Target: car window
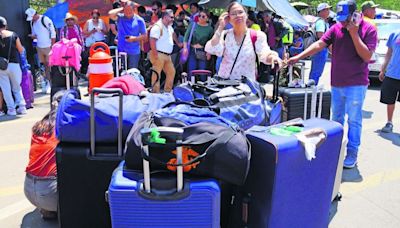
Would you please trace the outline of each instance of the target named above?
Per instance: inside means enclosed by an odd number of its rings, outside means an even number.
[[[400,23],[377,23],[378,38],[382,40],[386,40],[389,38],[390,34],[396,31],[400,30]]]

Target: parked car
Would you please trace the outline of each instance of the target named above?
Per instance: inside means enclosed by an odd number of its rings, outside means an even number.
[[[381,69],[381,67],[384,61],[387,50],[388,49],[386,45],[388,39],[391,33],[395,32],[396,31],[400,31],[400,20],[398,19],[376,19],[374,21],[377,27],[378,37],[378,45],[374,54],[372,58],[372,60],[368,67],[369,67],[369,74],[370,78],[377,78]]]

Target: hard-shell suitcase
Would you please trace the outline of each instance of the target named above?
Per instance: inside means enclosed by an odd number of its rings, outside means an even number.
[[[180,128],[158,127],[159,128],[145,129],[141,129],[143,148],[143,153],[149,156],[149,146],[152,142],[149,141],[149,136],[156,132],[161,137],[168,137],[169,139],[176,140],[177,150],[176,176],[169,172],[162,171],[156,172],[152,172],[150,178],[150,164],[148,160],[143,160],[143,172],[126,169],[123,161],[113,174],[107,195],[110,206],[112,226],[116,228],[125,227],[213,227],[220,227],[220,189],[218,183],[212,179],[205,179],[200,177],[191,179],[183,179],[183,167],[178,164],[183,164],[182,155],[182,138],[183,130]]]
[[[116,168],[122,159],[122,98],[123,92],[119,89],[105,89],[93,88],[91,96],[91,118],[90,125],[91,139],[90,144],[82,143],[61,143],[57,146],[56,153],[56,157],[58,177],[59,209],[59,221],[60,227],[74,228],[103,227],[111,227],[109,208],[104,196],[109,184],[113,170]],[[118,143],[106,144],[102,144],[96,143],[94,116],[94,109],[95,93],[118,93],[120,97],[119,104],[118,137]]]
[[[297,118],[305,118],[303,119],[313,118],[312,109],[315,111],[317,104],[321,112],[318,115],[319,118],[330,119],[331,95],[330,91],[324,89],[323,85],[317,86],[314,83],[316,82],[309,81],[306,85],[304,82],[305,77],[304,76],[305,68],[304,62],[300,63],[301,67],[301,72],[300,87],[283,87],[279,88],[279,94],[282,98],[283,102],[282,121],[286,121],[291,120]],[[291,84],[293,80],[293,66],[289,66],[289,84]],[[308,93],[310,92],[314,95],[311,100],[307,100]],[[314,101],[319,100],[319,103]]]
[[[295,135],[284,137],[271,134],[271,129],[281,126],[292,125],[289,121],[272,127],[255,126],[247,131],[247,135],[252,147],[252,155],[250,171],[245,184],[237,190],[233,206],[236,210],[236,214],[230,214],[230,217],[239,217],[240,219],[232,223],[230,227],[254,227],[258,228],[267,227],[306,227],[311,228],[328,227],[329,219],[329,212],[343,136],[343,129],[341,125],[335,122],[323,119],[315,118],[301,122],[304,126],[303,136],[324,132],[326,138],[318,143],[316,148],[315,159],[310,160],[306,158],[304,147]],[[299,124],[298,120],[294,124]]]
[[[71,89],[76,90],[79,95],[79,99],[80,97],[80,92],[78,88],[78,80],[76,76],[76,72],[74,68],[72,67],[71,67],[52,66],[50,75],[51,79],[51,85],[50,104],[51,104],[53,96],[59,91],[63,90],[67,90]]]

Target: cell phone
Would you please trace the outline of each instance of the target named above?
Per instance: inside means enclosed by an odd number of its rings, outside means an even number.
[[[126,34],[125,39],[129,39],[130,37],[131,36],[127,35]]]
[[[356,26],[360,26],[359,25],[361,21],[361,14],[356,12],[354,12],[352,16],[352,21]]]

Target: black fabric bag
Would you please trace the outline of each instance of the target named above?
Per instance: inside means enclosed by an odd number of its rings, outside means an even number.
[[[183,161],[184,171],[190,174],[199,176],[216,178],[233,184],[242,185],[246,179],[249,168],[251,154],[249,144],[243,131],[227,126],[206,122],[201,122],[191,125],[187,125],[182,121],[169,117],[158,117],[152,113],[147,112],[142,114],[136,122],[127,138],[125,150],[125,159],[127,168],[137,170],[143,170],[143,158],[149,161],[152,170],[169,170],[174,171],[177,166],[174,151],[176,147],[175,141],[166,139],[166,144],[153,144],[149,146],[152,153],[148,156],[141,151],[141,137],[140,130],[145,128],[160,127],[180,127],[184,129],[183,140],[183,146],[184,150],[183,157]]]
[[[196,58],[197,60],[201,60],[203,61],[207,60],[206,51],[205,53],[204,49],[194,49]]]
[[[8,56],[7,59],[3,57],[0,57],[0,70],[7,70],[9,62],[11,51],[13,36],[14,36],[13,33],[10,37],[10,41],[9,46]]]

